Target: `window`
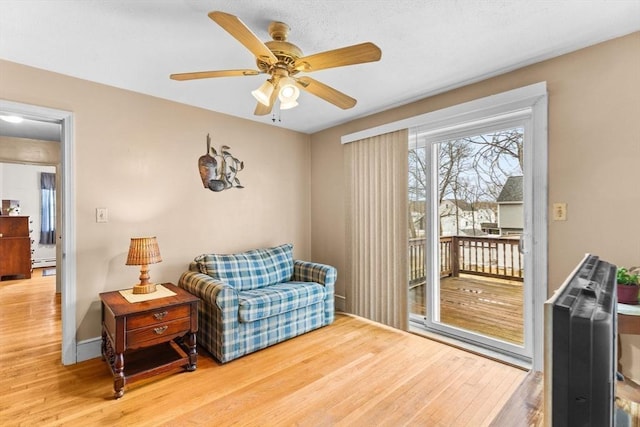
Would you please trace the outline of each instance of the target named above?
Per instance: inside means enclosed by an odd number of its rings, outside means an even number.
[[[51,245],[55,244],[55,218],[56,204],[55,173],[51,173],[41,172],[41,229],[39,243],[45,245]]]

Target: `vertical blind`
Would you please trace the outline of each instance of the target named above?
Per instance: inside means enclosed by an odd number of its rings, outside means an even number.
[[[55,244],[55,212],[56,208],[55,203],[56,196],[55,183],[55,173],[51,173],[41,172],[41,227],[39,243],[48,245]]]
[[[346,304],[349,312],[405,331],[408,326],[408,270],[407,263],[408,241],[407,203],[408,197],[408,130],[398,131],[360,140],[345,145],[345,175],[347,182],[347,272]]]

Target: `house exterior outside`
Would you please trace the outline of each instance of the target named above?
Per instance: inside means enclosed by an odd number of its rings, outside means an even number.
[[[472,204],[464,201],[447,199],[442,201],[440,205],[439,210],[441,229],[441,236],[463,235],[476,236],[488,234],[482,228],[482,224],[496,222],[496,218],[495,203],[483,202]]]
[[[459,200],[445,199],[440,203],[439,212],[441,232],[441,236],[465,235],[470,236],[477,236],[489,234],[484,228],[487,224],[496,223],[496,204],[492,202],[480,202],[473,205],[467,202]],[[424,237],[425,221],[425,201],[411,201],[410,205],[412,225],[415,232],[415,237]]]
[[[523,176],[511,176],[506,181],[497,199],[498,209],[498,219],[497,224],[501,235],[506,235],[521,234],[524,227],[523,185]]]

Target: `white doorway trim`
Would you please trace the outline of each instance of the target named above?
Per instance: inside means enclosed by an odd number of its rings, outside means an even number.
[[[75,199],[74,154],[73,113],[66,111],[14,102],[0,99],[0,111],[21,115],[38,120],[59,122],[61,126],[61,147],[60,166],[61,174],[62,228],[58,234],[61,249],[56,256],[56,263],[61,279],[61,309],[62,331],[62,363],[66,365],[75,364],[77,360],[76,331],[76,250],[75,227]]]
[[[547,273],[548,257],[548,137],[547,133],[548,119],[548,103],[546,82],[542,82],[457,105],[351,134],[342,137],[343,144],[374,134],[379,134],[402,128],[413,128],[424,135],[434,136],[438,133],[454,134],[457,130],[462,132],[470,125],[481,127],[484,121],[490,122],[499,116],[509,120],[525,115],[529,117],[529,130],[526,137],[531,139],[525,143],[525,169],[532,172],[525,184],[525,202],[531,207],[525,215],[525,228],[531,230],[524,237],[525,244],[523,250],[526,258],[536,261],[525,266],[532,289],[533,321],[533,349],[532,368],[536,371],[542,371],[544,356],[543,340],[544,324],[544,303],[547,299],[548,279]]]

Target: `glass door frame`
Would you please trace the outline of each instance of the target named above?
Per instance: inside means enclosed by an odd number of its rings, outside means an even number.
[[[453,128],[436,129],[416,134],[415,143],[419,146],[426,145],[425,154],[429,172],[426,177],[426,186],[428,190],[426,212],[426,223],[425,236],[437,236],[425,239],[426,295],[427,314],[424,318],[424,326],[429,330],[473,344],[530,362],[533,357],[533,288],[527,266],[533,265],[531,253],[525,249],[530,247],[531,234],[529,230],[533,212],[525,194],[524,203],[525,208],[524,229],[521,239],[524,243],[523,252],[525,270],[523,288],[523,328],[524,342],[522,346],[442,323],[438,321],[440,313],[440,287],[433,284],[440,283],[439,207],[435,201],[439,200],[438,169],[438,149],[439,143],[450,140],[489,133],[510,128],[524,128],[525,167],[527,158],[527,149],[531,142],[531,129],[530,110],[521,110],[500,116],[462,124]],[[529,166],[523,171],[525,193],[530,186],[532,172]]]

